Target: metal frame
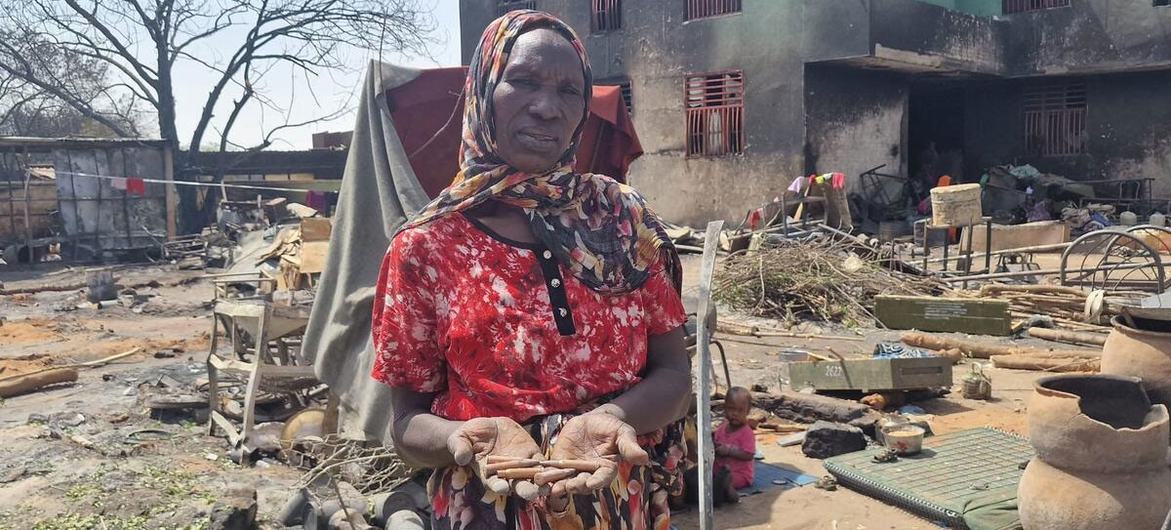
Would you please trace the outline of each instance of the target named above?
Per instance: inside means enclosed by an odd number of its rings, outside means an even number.
[[[1004,14],[1022,13],[1047,9],[1070,7],[1070,0],[1003,0],[1002,5],[1002,10]]]
[[[1146,289],[1158,294],[1169,287],[1161,254],[1132,232],[1143,227],[1135,227],[1127,231],[1101,230],[1085,234],[1076,239],[1062,254],[1059,276],[1060,285],[1087,286],[1095,289],[1110,290],[1119,288]],[[1087,264],[1089,256],[1102,256],[1096,264]],[[1072,263],[1078,255],[1083,256],[1080,262]],[[1111,273],[1123,273],[1117,278],[1111,277]]]
[[[733,14],[742,12],[742,0],[687,0],[687,2],[684,20],[687,21]]]
[[[591,0],[591,33],[603,33],[618,30],[622,28],[622,0]]]
[[[1083,154],[1087,151],[1087,122],[1088,108],[1086,83],[1081,80],[1050,82],[1025,87],[1023,109],[1025,121],[1025,143],[1028,152],[1038,152],[1042,156],[1073,156]]]
[[[683,91],[685,118],[685,157],[692,158],[733,155],[744,153],[746,146],[746,137],[744,109],[746,82],[743,70],[731,69],[689,74],[684,75]],[[720,89],[718,101],[709,102],[707,91],[714,87]],[[718,131],[709,130],[713,118],[721,124]],[[710,149],[715,134],[719,135],[719,148]],[[728,81],[739,81],[737,86]],[[691,82],[697,79],[701,80],[695,84]]]

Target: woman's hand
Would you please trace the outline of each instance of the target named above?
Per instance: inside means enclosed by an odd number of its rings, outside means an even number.
[[[638,444],[635,429],[611,414],[593,412],[574,417],[565,423],[552,450],[551,460],[585,460],[598,464],[597,471],[579,473],[574,476],[552,483],[552,495],[557,498],[568,493],[580,494],[589,493],[609,485],[617,477],[618,458],[640,466],[649,463],[649,456]]]
[[[447,446],[457,465],[471,467],[486,487],[497,494],[504,495],[513,490],[527,501],[537,497],[538,489],[531,481],[517,481],[512,484],[503,478],[492,476],[486,470],[489,457],[498,457],[541,460],[542,456],[541,450],[529,433],[512,419],[500,417],[470,419],[465,422],[448,437]]]
[[[528,432],[513,420],[501,417],[474,418],[465,422],[450,435],[447,441],[447,446],[457,465],[465,466],[470,464],[474,458],[482,460],[489,456],[517,457],[526,459],[533,458],[541,459],[541,451]]]

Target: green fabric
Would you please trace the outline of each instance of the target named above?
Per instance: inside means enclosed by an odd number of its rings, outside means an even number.
[[[1000,491],[986,495],[972,498],[965,503],[962,517],[969,530],[1019,530],[1023,528],[1020,521],[1017,503],[1017,496],[1015,491]]]

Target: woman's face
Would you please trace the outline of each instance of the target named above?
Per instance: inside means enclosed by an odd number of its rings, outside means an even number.
[[[523,34],[517,38],[502,75],[493,93],[494,121],[498,154],[512,167],[525,173],[541,173],[554,167],[570,144],[571,138],[584,113],[584,82],[581,60],[569,41],[555,31],[548,29],[537,29]]]

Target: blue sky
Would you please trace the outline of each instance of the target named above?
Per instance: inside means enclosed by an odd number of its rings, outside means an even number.
[[[281,150],[311,148],[311,135],[316,132],[348,130],[352,128],[358,93],[366,65],[372,54],[352,51],[343,58],[347,66],[343,71],[331,71],[314,78],[294,77],[290,69],[275,69],[265,77],[264,92],[282,112],[265,109],[254,103],[240,117],[230,133],[230,141],[247,147],[258,144],[266,132],[283,123],[299,123],[340,112],[337,118],[300,127],[280,130],[274,137],[275,143],[268,149]],[[458,65],[460,61],[458,0],[420,0],[422,5],[431,7],[438,29],[434,37],[437,42],[430,51],[432,58],[391,55],[383,57],[385,61],[422,67]],[[199,119],[208,91],[218,75],[198,65],[185,63],[176,66],[175,75],[178,123],[181,141],[186,143]],[[220,49],[213,42],[200,52],[200,56],[221,57],[230,54],[236,43],[226,38]],[[229,113],[235,93],[221,96],[213,124],[222,123]],[[202,144],[218,143],[219,133],[209,129]]]

